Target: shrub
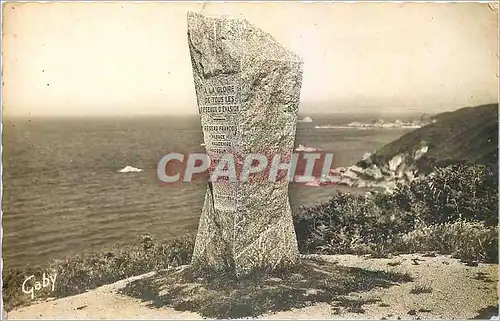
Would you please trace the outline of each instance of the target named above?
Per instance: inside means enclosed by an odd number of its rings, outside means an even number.
[[[433,289],[431,287],[423,285],[415,285],[410,291],[411,294],[417,294],[428,293],[432,293]]]

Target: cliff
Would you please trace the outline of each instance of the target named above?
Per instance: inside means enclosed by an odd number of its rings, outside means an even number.
[[[480,164],[490,166],[498,173],[498,103],[473,107],[467,107],[451,112],[442,113],[433,117],[433,122],[404,135],[397,140],[384,146],[372,154],[367,154],[355,165],[336,169],[332,172],[336,177],[335,182],[344,185],[360,187],[379,187],[389,191],[395,188],[397,183],[406,183],[415,179],[431,173],[435,167],[444,166],[455,163],[470,164]]]

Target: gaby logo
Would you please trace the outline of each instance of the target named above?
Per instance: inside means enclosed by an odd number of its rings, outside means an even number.
[[[212,155],[201,153],[184,154],[180,153],[169,153],[162,157],[158,164],[157,171],[158,178],[162,183],[192,182],[201,178],[210,182],[282,182],[286,181],[300,183],[306,183],[315,181],[326,182],[331,182],[333,177],[329,176],[333,164],[334,154],[321,152],[300,152],[302,153],[276,154],[231,154],[231,153]]]
[[[35,277],[36,276],[32,275],[26,278],[22,284],[22,289],[23,293],[31,295],[31,299],[34,299],[35,295],[35,291],[38,291],[46,287],[51,287],[52,292],[54,291],[55,287],[55,282],[57,277],[57,273],[54,274],[54,275],[43,273],[42,278],[42,282],[35,280]]]

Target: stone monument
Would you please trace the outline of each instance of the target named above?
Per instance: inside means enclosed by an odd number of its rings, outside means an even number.
[[[188,12],[188,40],[198,105],[207,154],[213,160],[225,154],[246,155],[251,153],[292,155],[293,150],[302,77],[303,62],[299,57],[282,46],[267,33],[253,26],[244,19],[235,19],[228,17],[211,17],[196,13]],[[245,274],[254,269],[262,268],[271,269],[296,262],[299,254],[288,195],[289,180],[277,182],[262,180],[245,182],[239,180],[211,182],[207,189],[191,264],[218,270],[231,270],[237,275]]]

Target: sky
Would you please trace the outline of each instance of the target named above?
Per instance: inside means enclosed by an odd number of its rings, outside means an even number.
[[[44,116],[197,114],[197,105],[187,40],[187,11],[244,17],[251,23],[269,33],[279,42],[302,57],[304,66],[299,113],[368,112],[372,111],[403,112],[407,111],[432,113],[498,101],[498,14],[486,3],[213,3],[150,3],[116,2],[112,3],[6,3],[3,8],[3,116]]]

